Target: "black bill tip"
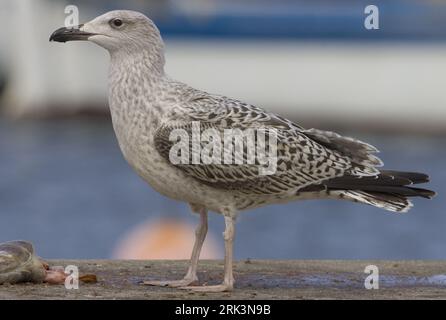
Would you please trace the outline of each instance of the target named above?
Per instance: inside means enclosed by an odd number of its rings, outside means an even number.
[[[94,33],[90,33],[82,31],[79,29],[83,26],[81,25],[78,26],[69,28],[63,27],[58,29],[52,33],[49,39],[49,41],[63,42],[72,41],[76,41],[88,40],[89,37],[95,35]]]

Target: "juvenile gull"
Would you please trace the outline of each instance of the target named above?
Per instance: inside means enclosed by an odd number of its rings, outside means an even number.
[[[73,40],[89,40],[108,50],[111,57],[109,76],[109,102],[114,129],[123,155],[133,169],[157,191],[171,198],[189,203],[192,211],[199,214],[200,218],[188,271],[182,280],[168,281],[147,281],[145,284],[176,287],[199,291],[228,291],[233,289],[233,244],[235,219],[240,211],[270,204],[305,199],[341,199],[364,203],[395,212],[406,212],[412,205],[408,198],[414,196],[429,198],[435,196],[433,191],[413,187],[410,185],[429,181],[426,174],[381,170],[376,169],[383,163],[373,154],[378,151],[369,144],[331,132],[314,129],[306,129],[284,118],[243,102],[223,96],[206,93],[169,78],[164,71],[164,46],[159,31],[153,22],[143,14],[132,11],[111,11],[73,29],[60,28],[51,35],[50,40],[61,42]],[[173,129],[185,129],[190,135],[193,121],[199,121],[202,128],[212,128],[222,133],[229,128],[263,128],[277,130],[277,171],[268,175],[259,174],[259,164],[173,164],[169,159],[169,152],[175,142],[168,138]],[[196,286],[199,255],[207,232],[207,210],[223,214],[225,221],[224,241],[225,249],[224,280],[220,285]],[[244,158],[249,150],[244,149]]]

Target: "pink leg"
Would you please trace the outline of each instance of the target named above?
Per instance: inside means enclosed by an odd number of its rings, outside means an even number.
[[[144,281],[143,284],[148,285],[155,286],[159,286],[180,287],[187,286],[198,281],[197,272],[197,268],[200,254],[207,232],[208,228],[207,211],[205,208],[200,208],[198,212],[200,215],[200,222],[195,232],[195,241],[192,253],[189,267],[187,272],[183,279],[179,280],[153,281]]]
[[[218,285],[206,286],[191,286],[179,287],[182,289],[191,290],[197,292],[217,292],[232,291],[234,283],[233,270],[233,243],[235,231],[235,219],[232,217],[225,216],[225,223],[226,227],[223,234],[225,242],[225,258],[224,277],[224,282]]]

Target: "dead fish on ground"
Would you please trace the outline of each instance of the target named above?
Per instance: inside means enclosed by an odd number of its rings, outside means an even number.
[[[63,284],[68,275],[65,272],[63,267],[58,266],[50,267],[48,264],[35,254],[33,244],[27,241],[17,240],[19,241],[11,241],[0,244],[0,284],[8,283],[11,284],[26,282],[40,283],[44,282],[52,284]],[[86,282],[96,282],[97,280],[95,275],[87,275],[79,276],[79,280]]]

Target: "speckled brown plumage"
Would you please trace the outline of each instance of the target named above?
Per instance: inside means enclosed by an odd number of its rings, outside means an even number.
[[[306,129],[284,118],[238,100],[198,90],[168,77],[164,71],[164,45],[159,32],[154,23],[141,13],[126,10],[109,12],[83,25],[77,30],[58,29],[50,38],[56,41],[89,40],[109,50],[111,61],[109,80],[109,103],[115,132],[123,155],[134,170],[157,191],[168,197],[189,203],[193,211],[201,215],[190,267],[184,279],[173,281],[147,281],[151,285],[166,285],[200,291],[225,291],[233,289],[232,258],[232,247],[234,235],[234,222],[240,210],[249,209],[265,205],[304,199],[342,199],[365,203],[392,211],[402,212],[411,207],[409,196],[433,196],[431,191],[408,187],[407,182],[425,182],[420,179],[412,181],[407,173],[396,172],[388,174],[377,169],[383,162],[373,154],[378,151],[369,144],[331,132],[314,129]],[[169,152],[174,144],[169,137],[173,129],[182,129],[190,136],[193,122],[198,122],[203,129],[214,129],[219,136],[227,129],[270,129],[277,133],[277,171],[268,175],[260,175],[261,163],[225,164],[175,164],[170,161]],[[200,251],[207,229],[207,213],[208,209],[222,214],[225,219],[225,275],[223,283],[216,286],[198,287],[189,285],[197,281],[196,270]],[[241,158],[247,158],[248,149],[244,148]]]

